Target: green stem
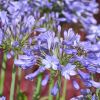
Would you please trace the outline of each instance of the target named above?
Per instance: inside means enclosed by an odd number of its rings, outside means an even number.
[[[21,75],[21,68],[18,67],[18,78],[17,91],[17,95],[20,91],[20,87]]]
[[[66,90],[67,81],[68,80],[64,79],[64,84],[63,91],[62,95],[63,93],[62,98],[61,100],[65,100],[66,98],[66,93],[67,95]]]
[[[96,91],[96,95],[98,98],[98,100],[100,100],[100,89],[97,89]]]
[[[37,83],[36,91],[35,91],[34,95],[33,99],[34,98],[33,100],[39,100],[40,96],[41,87],[42,75],[43,74],[39,74],[38,76]]]
[[[58,76],[59,74],[58,79],[58,85],[59,91],[57,95],[56,100],[60,100],[60,93],[61,81],[61,73],[59,72]]]
[[[0,95],[4,94],[3,93],[4,83],[5,75],[6,65],[7,59],[6,52],[4,52],[3,57],[2,66],[1,71],[0,84]]]
[[[51,94],[51,92],[50,92],[54,85],[54,79],[51,79],[49,85],[50,83],[49,88],[49,99],[47,100],[53,100],[53,96]],[[51,76],[51,78],[52,78],[52,77]]]
[[[16,73],[16,69],[14,63],[13,65],[12,74],[12,78],[10,91],[10,100],[14,100],[14,96],[15,84]]]

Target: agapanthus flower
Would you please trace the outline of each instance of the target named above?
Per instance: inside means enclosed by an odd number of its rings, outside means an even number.
[[[64,42],[67,46],[68,44],[73,46],[77,46],[80,41],[80,36],[79,35],[74,33],[74,31],[70,28],[67,33],[67,31],[64,31]]]
[[[89,35],[90,33],[92,37],[92,34],[96,36],[100,36],[100,29],[99,31],[100,25],[91,25],[88,31]],[[89,38],[88,37],[88,39],[89,39]],[[95,38],[94,37],[94,39],[95,39]]]
[[[8,25],[9,23],[9,21],[8,16],[6,11],[0,11],[0,19],[1,25]]]
[[[80,88],[79,83],[78,85],[77,81],[73,80],[73,85],[76,90],[79,90]]]
[[[51,47],[55,38],[55,33],[52,31],[47,31],[45,32],[40,34],[37,38],[39,40],[41,41],[39,42],[45,42],[43,43],[47,44],[47,49],[51,50],[50,49]]]
[[[81,89],[81,94],[85,96],[91,93],[90,89]]]
[[[75,49],[65,49],[65,53],[68,54],[76,54],[77,52],[77,50]]]
[[[60,12],[64,15],[65,19],[66,17],[66,22],[72,23],[70,22],[76,23],[80,23],[80,26],[82,26],[84,31],[88,34],[89,32],[89,34],[93,33],[98,33],[99,35],[99,31],[98,29],[100,27],[98,27],[96,19],[94,18],[94,14],[97,14],[99,10],[99,8],[98,10],[99,4],[95,1],[97,0],[88,0],[90,1],[79,0],[73,1],[75,0],[63,0],[65,1],[61,2],[61,6],[65,8]],[[97,26],[98,28],[96,28]],[[97,30],[97,32],[95,31]],[[92,9],[94,10],[91,10]]]
[[[86,51],[93,51],[91,52],[99,51],[99,45],[97,44],[93,44],[89,41],[84,41],[86,42],[81,42],[80,45],[81,49],[82,48]]]
[[[2,43],[4,34],[0,28],[0,46]]]
[[[37,28],[33,31],[40,32],[46,32],[48,30],[45,28]]]
[[[97,71],[98,67],[97,69],[95,66],[88,65],[87,68],[88,71],[92,73],[96,73],[96,72],[99,73],[99,69],[98,72]]]
[[[42,15],[44,16],[39,16],[39,18],[35,18],[34,16],[32,7],[30,6],[31,4],[27,1],[29,0],[19,1],[21,0],[17,1],[12,1],[14,0],[7,2],[7,6],[5,6],[6,4],[6,2],[2,5],[0,13],[0,34],[1,32],[0,37],[0,46],[4,49],[10,49],[6,51],[9,52],[6,54],[10,54],[10,50],[17,51],[17,53],[16,51],[17,55],[19,51],[20,53],[22,49],[28,46],[30,46],[29,40],[31,35],[34,34],[31,32],[36,32],[38,28],[39,29],[42,29],[44,28],[40,26],[42,25],[47,21],[43,20],[41,23],[40,20],[41,19],[44,17],[45,20],[46,18],[46,16]],[[35,39],[31,39],[31,42],[35,41],[33,40]],[[8,58],[10,58],[10,56],[11,55],[6,55],[9,56]],[[47,30],[45,27],[44,29]],[[31,63],[29,62],[28,62],[29,64]],[[26,9],[21,9],[24,8]],[[41,24],[38,23],[40,22]],[[36,27],[36,31],[35,29]]]
[[[7,59],[10,59],[12,57],[10,53],[7,53]]]
[[[93,80],[88,81],[91,83],[93,87],[100,88],[100,82],[96,82]]]
[[[57,70],[57,69],[59,65],[59,61],[57,57],[53,55],[53,56],[46,55],[45,59],[42,60],[42,64],[46,67],[45,68],[49,69],[52,68],[53,70]]]
[[[96,70],[97,73],[100,73],[100,67],[97,67]]]
[[[34,3],[35,5],[41,8],[45,8],[46,7],[50,9],[52,8],[52,2],[50,2],[47,0],[45,0],[41,2],[41,0],[37,0],[39,1],[35,0]]]
[[[91,100],[98,100],[98,96],[97,98],[96,94],[93,94]]]
[[[32,80],[41,73],[45,71],[45,68],[43,67],[39,67],[39,69],[32,73],[25,76],[26,79]]]
[[[84,96],[83,95],[79,95],[79,96],[74,97],[69,100],[84,100]]]
[[[89,81],[90,80],[84,80],[83,83],[85,86],[85,87],[89,88],[93,86],[92,85]]]
[[[80,70],[78,70],[78,73],[82,79],[87,80],[89,80],[91,78],[89,73],[84,72]]]
[[[61,70],[62,76],[63,76],[67,79],[70,80],[70,76],[73,76],[77,74],[75,70],[76,65],[71,65],[73,64],[69,63],[64,67],[62,68],[62,72]]]
[[[74,31],[71,29],[69,29],[67,33],[67,31],[64,31],[64,38],[63,38],[58,42],[60,45],[56,46],[52,48],[51,47],[52,51],[55,50],[56,50],[57,47],[59,47],[61,51],[62,52],[57,51],[58,55],[56,55],[58,58],[57,57],[54,61],[52,54],[53,53],[55,55],[56,53],[55,52],[49,52],[49,49],[48,52],[48,53],[43,50],[45,52],[43,57],[42,64],[46,66],[44,67],[48,69],[52,70],[51,69],[55,70],[56,67],[56,69],[56,70],[61,72],[61,75],[65,77],[66,79],[70,79],[70,77],[78,74],[82,79],[85,86],[90,87],[94,85],[90,82],[91,80],[91,78],[90,73],[93,72],[91,73],[95,73],[97,72],[97,68],[100,68],[96,66],[99,65],[93,61],[97,61],[97,59],[98,59],[94,53],[94,52],[98,52],[99,50],[99,44],[97,45],[91,43],[92,42],[87,42],[85,43],[90,43],[90,46],[91,47],[89,47],[85,45],[81,45],[82,43],[84,44],[85,42],[80,42],[80,37],[79,35],[75,35]],[[42,45],[41,44],[43,43],[48,44],[48,42],[47,42],[50,37],[50,36],[46,34],[46,36],[44,33],[46,32],[39,34],[42,37],[38,38],[41,42],[42,43],[39,45],[44,46]],[[59,57],[63,57],[59,54],[63,54],[61,53],[65,53],[65,56],[73,56],[71,58],[69,57],[67,61],[65,59],[66,63],[62,63],[65,65],[61,65],[62,62],[60,61]],[[82,64],[83,69],[86,69],[90,72],[85,72],[81,70],[78,68],[77,64],[74,64],[75,61],[81,62],[79,63]],[[73,84],[76,89],[79,89],[79,86],[77,82],[75,80]],[[71,62],[69,61],[72,59],[73,59],[73,60],[72,64],[67,62]],[[52,41],[51,44],[51,45],[56,43]],[[63,49],[61,45],[65,45]],[[91,49],[94,47],[95,47],[95,50]],[[55,67],[51,67],[55,65],[54,64],[57,66],[54,68]],[[80,50],[84,50],[82,51],[81,52],[83,53],[80,53]],[[59,32],[61,32],[61,29],[59,29]],[[54,40],[56,36],[53,36]],[[48,54],[50,55],[46,55],[46,53]],[[53,61],[51,60],[52,58],[53,60]],[[58,59],[57,63],[56,61]],[[43,35],[43,34],[44,34],[44,37]],[[46,48],[48,49],[50,48]],[[51,55],[49,54],[51,53]],[[53,64],[51,63],[55,63]],[[95,85],[94,87],[96,87]],[[85,48],[86,47],[88,48]]]
[[[46,86],[49,80],[50,76],[48,75],[46,75],[42,81],[42,83],[41,81],[42,86]]]
[[[0,100],[6,100],[6,97],[2,96],[1,98],[0,96]]]
[[[21,15],[19,14],[24,15],[24,13],[30,13],[31,9],[29,5],[28,0],[19,1],[21,0],[17,1],[10,1],[8,5],[7,10],[8,10],[11,15],[12,13],[12,16],[13,18],[18,16]],[[23,8],[25,9],[22,9]]]
[[[54,85],[54,86],[51,90],[51,94],[55,96],[56,96],[59,90],[57,81]]]
[[[7,49],[7,57],[10,58],[14,55],[18,56],[18,58],[14,59],[14,64],[24,69],[30,68],[34,66],[34,65],[38,65],[38,67],[36,71],[32,73],[25,76],[26,79],[32,80],[40,74],[48,70],[50,75],[49,77],[48,75],[43,79],[41,84],[44,86],[48,83],[49,78],[53,77],[58,79],[59,75],[65,77],[66,81],[72,78],[69,78],[75,75],[79,75],[81,78],[86,87],[91,87],[100,88],[100,82],[96,82],[92,79],[90,74],[100,73],[100,43],[98,39],[100,35],[99,26],[100,25],[96,26],[97,22],[93,16],[95,14],[98,12],[98,2],[97,4],[95,0],[91,0],[85,1],[87,0],[45,0],[41,2],[41,0],[16,0],[18,1],[10,0],[0,0],[0,47],[4,49],[4,50]],[[64,30],[64,33],[62,37],[62,33],[61,26],[59,26],[60,22],[77,23],[85,29],[89,34],[93,33],[90,37],[88,34],[87,39],[89,39],[85,42],[80,42],[80,36],[74,32],[71,28],[67,31],[68,30]],[[55,96],[59,90],[57,81],[51,91],[51,94]],[[76,90],[79,90],[80,88],[76,80],[75,81],[74,79],[73,84]],[[84,92],[83,95],[74,98],[74,100],[77,99],[83,99],[84,97]],[[34,33],[37,33],[37,37],[33,37]],[[85,72],[80,68],[86,69],[87,71]],[[51,75],[53,70],[54,74],[55,75]],[[13,55],[11,52],[12,50],[14,53]],[[87,93],[88,91],[89,90],[84,91]],[[97,33],[97,35],[93,34]]]
[[[99,41],[100,34],[100,30],[98,29],[100,29],[100,25],[91,25],[87,30],[88,35],[86,37],[88,40],[95,44],[97,44]]]
[[[34,67],[33,66],[36,62],[36,57],[34,56],[24,55],[20,55],[19,54],[18,59],[15,59],[14,64],[21,67],[21,68],[26,69],[30,67]]]

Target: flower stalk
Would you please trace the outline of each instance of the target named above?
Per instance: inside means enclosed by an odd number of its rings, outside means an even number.
[[[58,88],[59,90],[57,95],[56,100],[60,100],[60,93],[61,81],[61,73],[59,71],[58,82]]]
[[[37,84],[36,89],[34,95],[33,100],[39,100],[40,96],[41,87],[42,75],[43,74],[39,74],[37,78]]]
[[[51,79],[49,85],[50,83],[49,88],[49,93],[48,100],[53,100],[53,95],[52,97],[50,90],[51,92],[51,90],[54,85],[54,81],[55,80]]]
[[[63,92],[62,95],[63,93],[62,98],[61,100],[65,100],[66,98],[67,91],[66,93],[67,85],[67,81],[68,80],[64,79],[64,83],[62,84],[64,84],[63,88]]]
[[[16,68],[13,62],[12,74],[12,78],[10,90],[10,100],[14,100],[14,95],[15,85],[16,73]],[[14,60],[16,57],[15,55]]]
[[[3,57],[2,66],[1,71],[0,84],[0,95],[4,94],[3,93],[4,83],[5,75],[6,65],[7,59],[6,52],[4,52]]]

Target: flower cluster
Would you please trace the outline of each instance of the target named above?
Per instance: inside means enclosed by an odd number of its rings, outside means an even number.
[[[0,7],[1,7],[0,16],[0,47],[4,49],[6,49],[6,51],[9,51],[9,57],[12,56],[13,56],[11,52],[17,53],[16,52],[16,51],[20,53],[21,49],[25,48],[25,47],[31,43],[35,42],[34,41],[32,38],[32,34],[39,32],[46,31],[46,29],[54,29],[59,21],[54,19],[59,17],[58,16],[56,13],[56,16],[53,12],[48,14],[44,13],[42,17],[39,10],[37,10],[37,7],[33,8],[31,7],[33,6],[31,2],[28,2],[28,0],[19,1],[15,1],[11,0],[7,2],[6,0],[1,0]],[[26,9],[21,9],[24,8]],[[51,25],[52,23],[52,27]]]
[[[42,73],[45,71],[49,72],[45,78],[43,80],[41,84],[44,86],[47,85],[52,76],[54,79],[55,77],[58,79],[55,83],[54,87],[51,91],[51,94],[56,95],[57,93],[60,89],[58,85],[59,83],[59,76],[61,76],[65,78],[66,80],[70,80],[72,76],[76,76],[77,75],[81,78],[83,83],[87,88],[88,89],[90,89],[90,87],[99,88],[100,88],[100,82],[97,82],[92,79],[92,76],[96,74],[96,73],[100,73],[100,69],[99,65],[100,59],[98,55],[98,54],[100,51],[100,44],[93,44],[89,41],[80,41],[80,37],[77,33],[76,35],[72,29],[70,29],[67,31],[65,30],[63,35],[64,36],[59,38],[55,32],[49,30],[45,32],[40,33],[39,35],[35,37],[36,39],[36,43],[34,46],[33,51],[35,56],[37,56],[37,58],[36,58],[33,56],[36,61],[36,65],[37,65],[41,66],[34,72],[30,74],[25,77],[27,79],[32,80],[41,73]],[[75,88],[75,89],[79,90],[80,88],[79,83],[78,85],[77,81],[73,80],[73,85]],[[20,58],[15,60],[15,65],[17,62],[17,66],[19,64],[23,69],[23,63],[19,60],[22,58],[18,57]],[[25,62],[27,62],[27,60],[33,62],[33,60],[29,60],[31,55],[27,56],[23,55],[20,56],[24,58],[22,59],[26,59]],[[28,68],[27,66],[33,66],[29,64],[31,63],[27,63],[27,65],[24,65]],[[56,32],[61,34],[60,31]],[[82,94],[84,98],[84,96],[86,95]],[[60,25],[59,28],[61,29]],[[52,73],[53,71],[53,74],[49,74]],[[86,70],[86,72],[83,71]],[[84,91],[85,93],[85,90]]]
[[[41,82],[41,86],[46,86],[49,82],[55,79],[54,83],[54,87],[52,87],[51,91],[50,91],[52,95],[56,96],[59,91],[60,91],[61,83],[62,78],[65,78],[65,80],[70,80],[74,76],[78,76],[78,77],[82,82],[86,89],[80,89],[80,86],[77,81],[78,80],[73,80],[73,85],[76,90],[80,90],[81,91],[81,95],[77,97],[71,99],[71,100],[82,99],[86,99],[90,98],[87,95],[95,99],[97,98],[96,92],[92,92],[91,88],[100,89],[100,82],[94,81],[94,77],[98,72],[100,75],[100,31],[99,29],[100,25],[97,25],[97,21],[95,20],[94,16],[98,11],[98,2],[97,4],[95,0],[42,0],[44,1],[38,0],[0,0],[0,48],[4,49],[7,53],[7,57],[11,59],[11,56],[18,56],[14,60],[14,64],[24,69],[32,68],[33,66],[38,65],[38,69],[34,72],[25,76],[26,79],[32,80],[40,75],[45,74],[45,76]],[[63,30],[61,26],[62,22],[64,22],[68,24],[73,22],[74,23],[81,23],[79,24],[88,34],[86,37],[86,41],[80,41],[80,36],[79,34],[74,32],[72,28],[71,28],[67,30]]]
[[[36,0],[34,1],[34,5],[36,5],[41,11],[41,9],[43,10],[42,13],[44,11],[49,12],[53,12],[51,11],[57,12],[59,17],[59,21],[63,22],[74,23],[80,23],[80,27],[81,25],[85,30],[85,31],[89,32],[87,31],[90,30],[89,26],[94,25],[98,24],[97,23],[96,19],[94,18],[94,14],[97,14],[99,10],[98,8],[99,6],[97,2],[95,1],[97,0],[61,0],[63,1],[57,0],[44,0],[41,4],[41,1],[40,0],[36,1]]]

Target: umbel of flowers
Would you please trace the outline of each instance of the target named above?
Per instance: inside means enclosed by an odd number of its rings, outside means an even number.
[[[81,89],[79,84],[78,84],[77,80],[73,80],[73,85],[75,89],[81,91],[81,95],[72,99],[72,100],[79,99],[77,100],[83,99],[98,100],[100,99],[99,95],[100,91],[100,82],[95,82],[95,75],[100,72],[100,31],[99,29],[100,25],[97,25],[97,22],[93,16],[95,14],[98,12],[98,3],[94,0],[42,0],[44,1],[38,0],[0,0],[0,48],[3,49],[4,55],[2,65],[0,85],[0,95],[2,95],[3,89],[4,77],[5,73],[4,69],[6,69],[6,62],[8,58],[14,57],[14,64],[24,69],[35,67],[35,65],[38,65],[38,69],[34,72],[25,76],[26,79],[32,80],[36,77],[38,78],[37,83],[36,89],[32,100],[39,100],[40,96],[41,87],[50,84],[50,90],[47,90],[50,92],[48,98],[49,100],[53,100],[53,96],[56,96],[56,99],[59,100],[60,99],[65,100],[66,90],[63,90],[62,97],[61,97],[61,88],[62,80],[64,77],[65,83],[64,87],[66,88],[66,81],[71,79],[73,76],[77,76],[81,80],[83,84],[86,88],[85,89]],[[70,24],[75,23],[75,29],[79,26],[78,30],[80,29],[87,32],[86,41],[80,41],[80,35],[74,32],[72,28],[62,31],[61,24]],[[10,100],[13,100],[14,90],[15,78],[16,72],[14,65],[12,75],[12,81],[10,93]],[[95,92],[91,90],[95,87]],[[43,79],[43,75],[45,76]]]
[[[80,98],[88,98],[86,99],[93,97],[93,96],[99,94],[92,93],[91,88],[92,87],[96,88],[98,90],[99,87],[100,89],[100,82],[96,82],[93,77],[96,73],[100,73],[100,69],[99,64],[100,64],[99,60],[100,60],[98,53],[100,53],[100,45],[98,41],[96,44],[95,44],[89,41],[80,41],[80,37],[77,33],[76,35],[72,29],[66,30],[64,31],[63,36],[64,37],[59,36],[61,35],[61,28],[62,27],[58,26],[57,34],[56,35],[54,31],[48,30],[39,34],[38,36],[34,37],[35,44],[33,47],[31,52],[34,54],[29,54],[25,53],[24,55],[19,55],[18,59],[15,59],[14,63],[24,69],[31,68],[33,64],[34,65],[38,65],[39,67],[36,71],[30,74],[25,76],[26,79],[32,80],[39,75],[40,75],[44,74],[45,70],[49,72],[41,82],[41,85],[44,86],[48,84],[48,83],[53,84],[54,84],[54,87],[51,88],[51,94],[55,96],[56,95],[59,93],[60,93],[61,87],[61,80],[63,76],[66,80],[70,80],[72,75],[73,76],[77,75],[82,79],[82,83],[87,87],[82,93],[82,97]],[[73,80],[73,86],[74,86],[76,90],[77,90],[81,89],[76,80]],[[87,70],[85,73],[83,69],[85,69]],[[57,78],[57,79],[55,82],[54,79]],[[87,90],[89,91],[87,94]],[[88,96],[89,94],[89,98]],[[52,83],[53,82],[55,83]]]

